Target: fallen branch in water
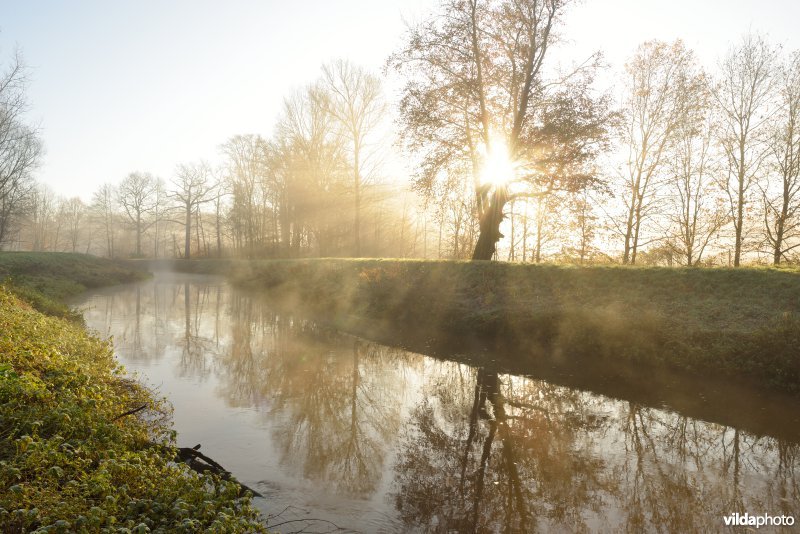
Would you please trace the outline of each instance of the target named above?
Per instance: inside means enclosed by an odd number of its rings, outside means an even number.
[[[122,418],[126,416],[132,415],[141,411],[148,407],[148,404],[143,404],[137,408],[130,410],[119,415],[115,417],[111,420],[112,422]]]
[[[204,454],[199,452],[200,444],[192,448],[188,448],[182,447],[178,448],[178,459],[188,465],[191,469],[200,474],[203,474],[209,471],[217,475],[224,480],[232,481],[240,486],[244,490],[251,492],[254,496],[263,498],[263,495],[242,483],[237,480],[233,475],[218,463]]]
[[[192,448],[188,448],[182,447],[178,448],[178,460],[182,461],[193,470],[199,474],[203,474],[209,471],[223,479],[236,483],[243,490],[249,491],[255,496],[263,498],[263,495],[235,479],[232,474],[221,465],[209,457],[198,451],[202,445],[199,444]],[[148,404],[143,405],[125,412],[111,419],[112,422],[127,416],[133,415],[147,408]]]

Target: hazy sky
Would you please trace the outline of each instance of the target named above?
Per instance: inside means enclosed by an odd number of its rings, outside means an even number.
[[[439,2],[435,0],[372,0],[82,1],[0,1],[0,64],[4,65],[17,45],[31,68],[30,118],[40,124],[46,147],[45,161],[37,176],[63,195],[80,195],[87,201],[96,187],[105,181],[118,182],[128,173],[139,169],[170,179],[177,163],[218,157],[218,146],[233,134],[254,133],[270,135],[284,95],[318,77],[320,64],[342,56],[377,71],[400,41],[407,20],[417,20]],[[710,66],[749,28],[769,34],[772,41],[793,49],[800,47],[795,25],[800,18],[800,0],[585,0],[567,16],[566,34],[572,43],[563,56],[580,58],[600,48],[614,67],[619,68],[640,41],[656,38],[671,40],[680,37]]]

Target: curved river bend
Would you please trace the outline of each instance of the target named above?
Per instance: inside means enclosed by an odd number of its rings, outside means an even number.
[[[530,378],[433,358],[332,331],[298,317],[277,313],[266,304],[214,277],[159,275],[149,281],[87,293],[80,302],[88,327],[113,338],[116,353],[124,366],[171,400],[180,446],[202,445],[202,451],[230,469],[237,478],[266,496],[254,501],[277,532],[329,532],[333,531],[382,532],[440,531],[445,532],[651,531],[704,532],[723,530],[723,515],[740,513],[800,516],[800,449],[796,440],[753,435],[744,430]],[[780,425],[798,425],[798,421],[775,420],[777,436]]]

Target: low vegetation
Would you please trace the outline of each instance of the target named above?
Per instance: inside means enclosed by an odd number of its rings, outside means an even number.
[[[583,361],[665,366],[698,374],[710,372],[793,393],[800,393],[800,271],[793,269],[759,268],[719,269],[610,267],[585,267],[497,263],[378,260],[289,260],[285,261],[231,261],[173,262],[175,267],[185,271],[229,274],[237,283],[267,290],[285,303],[302,305],[307,312],[340,328],[363,332],[366,324],[374,332],[398,331],[400,337],[420,339],[429,344],[444,338],[466,343],[476,340],[497,350],[490,357],[504,358],[517,366],[542,361],[579,363]]]
[[[175,435],[170,426],[168,406],[136,382],[129,379],[114,358],[111,345],[89,334],[82,326],[62,318],[46,316],[18,298],[6,287],[0,287],[0,489],[0,522],[3,532],[262,532],[258,516],[236,484],[210,475],[198,475],[176,459]],[[115,264],[76,255],[47,255],[41,264],[33,254],[0,254],[0,266],[17,284],[13,291],[55,302],[81,288],[135,279],[141,275]],[[131,415],[123,415],[145,404],[148,408]]]
[[[0,280],[6,288],[43,313],[80,322],[81,314],[71,309],[64,301],[90,288],[106,286],[136,281],[147,277],[146,273],[113,261],[82,254],[68,253],[14,252],[0,252]]]

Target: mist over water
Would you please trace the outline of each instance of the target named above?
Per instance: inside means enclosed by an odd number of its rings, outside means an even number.
[[[254,501],[277,531],[331,532],[335,526],[362,532],[453,531],[715,531],[723,528],[723,516],[736,512],[800,515],[798,441],[753,435],[744,430],[530,378],[412,353],[333,331],[296,316],[277,313],[256,296],[239,291],[218,278],[176,275],[91,292],[81,301],[87,325],[103,336],[112,336],[120,362],[171,401],[181,447],[202,444],[202,450],[266,497]]]

